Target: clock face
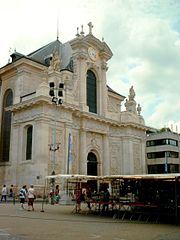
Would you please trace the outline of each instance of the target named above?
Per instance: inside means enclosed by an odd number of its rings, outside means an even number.
[[[98,57],[97,50],[95,48],[91,47],[89,47],[88,52],[89,56],[93,61],[97,60],[97,55]]]

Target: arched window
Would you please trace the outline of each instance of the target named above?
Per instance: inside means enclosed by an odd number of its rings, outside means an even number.
[[[11,132],[11,115],[12,115],[10,111],[5,111],[5,108],[11,106],[13,103],[13,94],[11,89],[9,89],[5,92],[4,96],[2,110],[2,118],[1,131],[0,148],[0,162],[8,162],[9,160],[10,140]]]
[[[97,93],[96,78],[95,74],[90,70],[88,70],[87,73],[87,106],[89,107],[89,111],[95,113],[97,113]]]
[[[29,126],[27,129],[27,133],[26,146],[26,160],[31,160],[32,158],[32,138],[33,130],[33,126]]]

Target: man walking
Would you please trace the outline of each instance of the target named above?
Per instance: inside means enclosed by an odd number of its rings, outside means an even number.
[[[7,189],[6,185],[3,185],[1,198],[1,202],[2,202],[3,198],[6,203],[7,201]]]
[[[25,185],[20,189],[19,196],[21,207],[21,209],[24,209],[24,205],[26,197],[26,185]]]

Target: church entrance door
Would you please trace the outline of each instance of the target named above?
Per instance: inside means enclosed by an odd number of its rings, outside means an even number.
[[[88,155],[87,160],[87,175],[97,176],[97,159],[96,155],[92,152],[91,151]],[[88,184],[92,191],[97,191],[97,181],[95,180],[90,180],[89,179]]]

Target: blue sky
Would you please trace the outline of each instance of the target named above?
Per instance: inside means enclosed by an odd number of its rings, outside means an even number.
[[[170,126],[175,131],[177,125],[180,132],[180,103],[179,99],[180,85],[180,0],[83,0],[24,0],[0,0],[1,11],[0,18],[1,43],[0,46],[0,66],[6,65],[9,57],[9,50],[11,53],[15,49],[19,52],[27,54],[56,39],[57,25],[57,15],[59,19],[59,29],[60,41],[64,43],[75,37],[77,27],[80,27],[83,23],[85,33],[89,33],[87,23],[91,21],[94,25],[93,32],[94,36],[100,39],[104,39],[111,49],[113,53],[113,58],[108,62],[109,69],[107,73],[107,81],[109,86],[124,96],[128,96],[129,92],[129,88],[133,85],[136,93],[136,101],[141,104],[142,112],[146,125],[159,128],[166,126]]]

